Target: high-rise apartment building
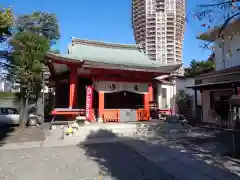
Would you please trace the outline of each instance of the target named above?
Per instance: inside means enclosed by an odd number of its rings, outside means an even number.
[[[132,0],[132,22],[136,43],[140,45],[143,50],[152,60],[160,61],[164,64],[177,64],[182,63],[182,46],[184,34],[185,20],[185,0]]]

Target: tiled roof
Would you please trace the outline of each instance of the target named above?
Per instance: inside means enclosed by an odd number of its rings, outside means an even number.
[[[142,67],[154,67],[159,66],[159,63],[155,61],[150,60],[148,56],[145,53],[138,49],[136,45],[127,45],[111,43],[100,42],[92,41],[88,41],[76,39],[74,39],[72,45],[69,46],[69,53],[75,57],[77,57],[82,60],[93,61],[93,62],[102,63],[121,65],[137,66]]]
[[[131,45],[111,43],[102,42],[87,40],[73,39],[71,44],[68,46],[68,50],[69,54],[65,55],[53,55],[58,56],[64,59],[65,58],[71,61],[78,61],[83,62],[98,63],[116,65],[121,65],[130,67],[147,68],[157,68],[162,67],[164,70],[165,66],[169,72],[175,70],[182,65],[172,65],[164,66],[159,62],[151,60],[149,58],[143,51],[139,49],[137,45]]]

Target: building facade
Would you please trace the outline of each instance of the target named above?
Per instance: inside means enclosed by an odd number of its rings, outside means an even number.
[[[0,81],[0,92],[20,92],[20,85],[17,83],[12,83],[6,80],[2,79]]]
[[[159,61],[163,64],[178,64],[182,63],[182,44],[184,36],[185,10],[185,0],[132,0],[132,24],[134,32],[136,42],[145,52],[152,60]]]
[[[197,107],[201,106],[202,101],[201,98],[201,94],[198,90],[196,94],[197,96],[197,101],[194,100],[195,96],[195,93],[193,89],[186,88],[195,84],[195,79],[193,78],[188,78],[182,77],[177,79],[176,80],[176,92],[184,91],[190,98],[191,103],[189,109],[188,116],[192,116],[192,117],[196,116],[196,113]],[[177,114],[180,114],[179,109],[179,107],[175,103],[176,109]]]
[[[53,54],[49,53],[47,56],[48,60],[48,64],[52,78],[50,84],[56,88],[56,99],[55,108],[52,113],[53,115],[76,116],[89,112],[91,121],[118,122],[132,120],[150,120],[150,104],[153,100],[153,89],[152,87],[154,78],[163,75],[169,75],[173,71],[179,68],[180,65],[164,66],[158,62],[152,62],[143,52],[139,51],[136,45],[128,45],[77,39],[73,39],[69,47],[67,55]]]
[[[239,94],[240,80],[240,63],[239,59],[240,53],[239,49],[240,45],[240,38],[239,33],[240,21],[238,20],[232,22],[226,26],[222,33],[223,37],[219,38],[219,28],[216,28],[204,33],[198,37],[202,40],[214,42],[215,51],[215,55],[214,59],[216,66],[216,71],[205,74],[203,74],[195,78],[195,86],[191,87],[196,90],[200,90],[202,98],[202,121],[207,123],[222,124],[220,117],[225,120],[229,120],[230,116],[230,106],[229,101],[234,95]],[[223,107],[223,108],[219,110],[219,107]]]

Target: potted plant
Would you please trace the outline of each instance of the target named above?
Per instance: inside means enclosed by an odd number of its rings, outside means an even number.
[[[80,116],[76,117],[75,123],[76,122],[79,126],[84,126],[86,119],[86,117],[84,116]]]

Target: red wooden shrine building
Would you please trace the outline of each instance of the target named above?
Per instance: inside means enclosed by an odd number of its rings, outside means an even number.
[[[91,121],[103,120],[105,122],[116,122],[130,120],[150,120],[150,114],[149,103],[154,100],[154,83],[153,79],[158,76],[169,74],[180,67],[182,65],[172,65],[164,66],[158,62],[150,60],[138,46],[134,45],[127,45],[76,39],[72,39],[72,43],[68,47],[68,55],[51,54],[47,54],[49,68],[51,73],[51,83],[55,88],[55,108],[53,114],[58,115],[77,116],[82,112],[87,109],[90,113],[89,117]],[[88,92],[85,90],[88,86]]]

